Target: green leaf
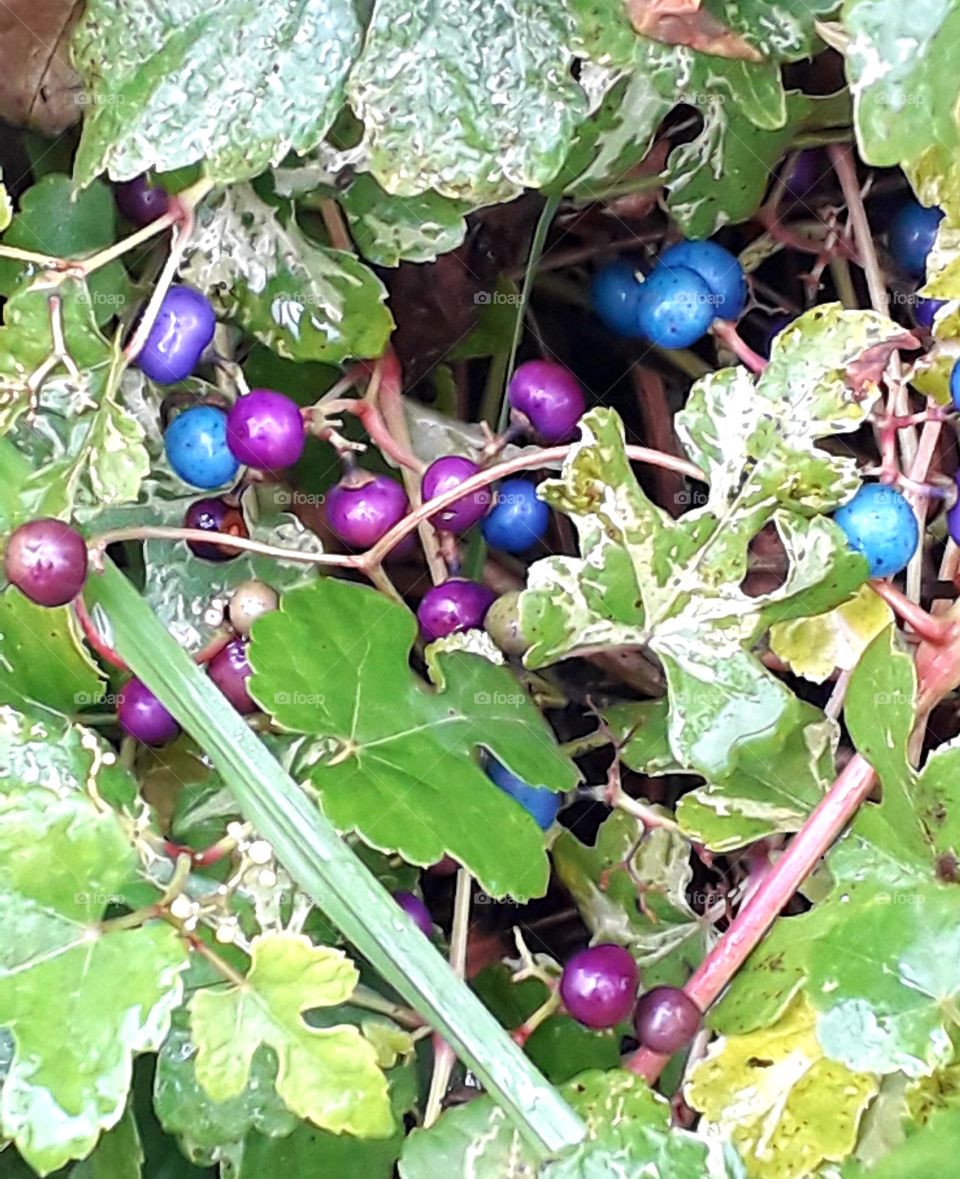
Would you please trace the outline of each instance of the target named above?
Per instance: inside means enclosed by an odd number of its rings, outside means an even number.
[[[98,669],[83,646],[73,612],[68,607],[50,608],[35,605],[11,585],[0,596],[0,704],[34,702],[46,708],[71,715],[98,702],[103,694],[104,682]]]
[[[708,925],[690,908],[686,894],[693,877],[688,841],[662,827],[646,831],[638,819],[616,810],[603,823],[592,847],[581,842],[572,831],[564,830],[554,844],[551,853],[557,877],[571,895],[595,942],[615,942],[628,947],[640,966],[646,987],[660,983],[682,985],[707,949]]]
[[[107,185],[97,182],[81,193],[76,193],[70,177],[51,172],[26,191],[20,199],[18,212],[3,238],[3,244],[57,258],[81,258],[113,243],[116,239],[116,208],[113,195]],[[88,281],[88,294],[97,324],[101,325],[125,311],[130,295],[130,285],[122,262],[115,260],[93,272]],[[37,266],[0,258],[0,294],[8,298],[43,272]]]
[[[463,242],[467,229],[465,215],[472,207],[430,191],[407,197],[391,196],[369,175],[361,173],[338,199],[348,219],[352,238],[359,253],[372,264],[394,268],[402,261],[422,263],[432,261],[442,254],[453,250]]]
[[[326,946],[313,946],[304,935],[276,933],[258,936],[251,945],[251,967],[242,985],[198,991],[190,1001],[191,1031],[198,1049],[195,1064],[196,1079],[214,1101],[223,1102],[240,1096],[248,1084],[253,1057],[262,1044],[274,1049],[278,1062],[276,1092],[292,1112],[325,1129],[368,1137],[388,1137],[394,1128],[385,1079],[377,1063],[376,1051],[352,1025],[313,1028],[302,1018],[306,1009],[339,1005],[349,1000],[358,980],[358,972],[342,952]]]
[[[837,913],[828,932],[811,949],[807,994],[820,1013],[816,1033],[827,1054],[853,1068],[880,1073],[903,1072],[912,1077],[922,1076],[952,1061],[955,1050],[950,1036],[957,1031],[956,1006],[960,985],[960,897],[954,889],[932,883],[900,888],[862,887],[851,894],[851,901]]]
[[[452,0],[443,6],[409,5],[403,0],[376,0],[362,55],[349,77],[348,98],[365,127],[370,170],[386,192],[407,197],[432,189],[447,197],[483,204],[510,199],[525,187],[539,187],[553,178],[566,156],[576,124],[586,112],[586,96],[571,76],[571,23],[563,5],[543,5],[533,0],[494,0],[480,7],[467,0]]]
[[[960,1134],[960,1110],[945,1110],[936,1114],[927,1126],[916,1130],[898,1147],[866,1170],[858,1168],[844,1171],[845,1179],[928,1179],[932,1175],[949,1174],[956,1164],[957,1139]]]
[[[102,1129],[111,1126],[122,1116],[130,1083],[133,1054],[158,1049],[165,1035],[170,1013],[180,999],[180,972],[186,963],[186,952],[175,930],[162,922],[114,932],[99,923],[107,903],[124,900],[120,890],[136,865],[132,849],[116,817],[78,793],[53,798],[49,789],[30,788],[0,797],[0,910],[8,936],[0,953],[0,1025],[10,1029],[16,1050],[0,1096],[0,1124],[30,1164],[43,1174],[91,1151]]]
[[[70,1179],[141,1179],[144,1155],[136,1122],[132,1109],[128,1106],[121,1120],[102,1136],[97,1146],[91,1155],[74,1166],[70,1173]]]
[[[351,253],[318,245],[307,238],[290,211],[279,210],[261,200],[252,187],[241,184],[227,189],[200,210],[196,235],[189,246],[182,271],[183,279],[208,294],[225,314],[281,356],[293,360],[338,363],[350,357],[380,356],[385,347],[394,323],[384,304],[387,292],[376,276]]]
[[[200,0],[160,4],[153,0],[92,0],[73,34],[73,60],[87,84],[89,100],[74,172],[81,186],[106,169],[114,178],[127,179],[147,170],[170,171],[201,160],[214,181],[231,182],[253,177],[294,150],[302,154],[322,140],[342,103],[344,78],[359,48],[361,31],[353,7],[324,0],[304,0],[294,8],[278,0],[252,6],[244,0],[224,0],[214,12]]]
[[[711,487],[707,503],[674,521],[643,494],[626,460],[621,422],[607,409],[592,410],[581,421],[581,441],[572,447],[560,479],[544,483],[537,491],[554,507],[572,517],[579,532],[582,558],[552,557],[532,564],[521,600],[522,626],[531,643],[526,664],[538,668],[586,648],[647,645],[664,664],[670,696],[670,744],[678,763],[712,778],[731,773],[739,741],[778,730],[790,718],[792,695],[758,660],[751,648],[772,622],[820,613],[846,599],[866,578],[866,564],[832,522],[813,514],[834,508],[858,487],[855,460],[816,448],[817,438],[854,430],[875,398],[878,368],[904,334],[885,317],[828,306],[809,312],[776,338],[769,367],[755,383],[743,370],[725,369],[699,380],[675,422],[690,457],[702,467]],[[738,587],[747,572],[749,541],[772,520],[779,532],[790,562],[785,582],[773,592],[754,598]]]
[[[316,737],[297,767],[316,787],[323,812],[342,831],[356,830],[367,843],[382,850],[399,851],[409,862],[427,866],[449,853],[472,872],[490,895],[525,898],[542,893],[548,879],[542,832],[527,812],[491,782],[476,761],[482,746],[523,779],[556,790],[571,789],[577,778],[575,768],[559,751],[543,719],[509,670],[470,654],[439,654],[435,667],[442,678],[432,690],[408,666],[417,624],[409,610],[364,587],[329,578],[284,594],[279,610],[259,618],[252,631],[250,692],[283,728]]]
[[[686,1101],[704,1114],[703,1134],[723,1136],[739,1149],[752,1179],[805,1179],[824,1160],[840,1161],[850,1154],[856,1141],[859,1119],[878,1089],[876,1077],[855,1072],[826,1057],[814,1033],[815,1016],[803,999],[797,998],[774,1027],[719,1039],[710,1046],[706,1058],[694,1066],[685,1090]]]

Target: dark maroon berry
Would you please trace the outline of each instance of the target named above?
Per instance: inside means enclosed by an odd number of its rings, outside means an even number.
[[[439,458],[430,464],[423,476],[421,493],[424,501],[452,491],[467,479],[480,472],[480,466],[463,456],[450,455]],[[482,518],[492,502],[491,491],[485,487],[457,500],[431,518],[431,522],[436,528],[456,533],[464,532]]]
[[[565,965],[560,984],[560,995],[567,1010],[579,1022],[593,1028],[609,1028],[628,1018],[634,1007],[638,983],[638,971],[634,958],[624,947],[609,943],[604,943],[586,949],[574,955]]]
[[[123,686],[119,697],[117,714],[120,725],[130,736],[147,745],[156,746],[162,745],[174,739],[180,731],[178,723],[150,690],[139,679],[133,678]]]
[[[508,398],[511,406],[525,416],[536,435],[546,444],[558,443],[569,439],[585,409],[585,399],[581,386],[572,373],[561,365],[551,361],[535,360],[520,365],[512,375],[508,388]]]
[[[119,182],[114,185],[114,195],[117,206],[124,218],[136,227],[143,227],[151,223],[168,212],[170,201],[169,195],[162,186],[152,185],[145,174],[124,182]]]
[[[86,543],[77,531],[63,521],[53,518],[40,518],[22,525],[9,536],[4,555],[4,568],[8,580],[33,602],[46,607],[62,606],[73,600],[82,590],[87,575],[88,559]]]
[[[649,991],[638,1000],[634,1013],[634,1027],[637,1038],[642,1045],[656,1052],[667,1055],[672,1054],[689,1044],[701,1026],[703,1013],[682,989],[662,985]]]
[[[247,656],[247,644],[241,637],[227,643],[222,650],[215,655],[208,665],[208,675],[237,711],[244,714],[256,711],[257,706],[248,693],[247,682],[252,671]]]
[[[373,545],[406,514],[408,507],[406,495],[402,487],[394,480],[385,475],[364,476],[355,484],[345,479],[327,493],[324,509],[328,526],[340,540],[352,548],[363,549]]]
[[[394,901],[407,913],[426,936],[431,936],[433,928],[433,922],[429,911],[423,901],[413,893],[406,891],[398,891],[393,893]]]
[[[239,397],[230,410],[227,419],[227,443],[234,457],[242,464],[267,471],[278,471],[294,465],[302,455],[305,443],[305,433],[303,419],[300,409],[295,402],[281,393],[261,388]]]
[[[486,613],[496,597],[493,591],[477,583],[462,579],[451,579],[426,591],[417,610],[417,616],[423,636],[428,640],[434,640],[458,631],[462,631],[481,626]]]
[[[183,527],[230,535],[245,539],[249,537],[249,532],[239,507],[233,506],[220,498],[205,498],[192,503],[184,516]],[[208,543],[197,541],[187,541],[188,546],[197,557],[208,560],[222,562],[236,557],[241,550],[219,543]]]

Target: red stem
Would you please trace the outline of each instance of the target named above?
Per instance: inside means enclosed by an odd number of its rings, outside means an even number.
[[[72,603],[75,614],[87,641],[101,659],[105,662],[121,671],[129,671],[128,666],[114,650],[104,641],[95,627],[86,608],[82,596],[78,596]]]
[[[714,336],[723,343],[753,372],[757,374],[762,374],[767,365],[767,361],[750,347],[738,333],[735,323],[726,320],[716,319],[713,324],[711,330]]]
[[[881,580],[870,581],[871,587],[915,633],[932,644],[941,645],[950,641],[956,633],[956,623],[948,619],[933,616],[891,584]]]

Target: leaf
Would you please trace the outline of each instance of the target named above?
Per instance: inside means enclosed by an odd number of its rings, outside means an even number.
[[[776,731],[790,713],[792,695],[758,660],[750,648],[772,622],[819,613],[846,599],[866,578],[866,564],[832,522],[816,516],[846,500],[859,483],[854,460],[817,449],[817,438],[854,429],[877,396],[872,371],[854,379],[847,372],[865,354],[878,363],[904,335],[888,320],[869,312],[845,312],[833,305],[809,312],[777,337],[769,366],[756,383],[742,370],[724,369],[699,380],[675,422],[690,457],[703,468],[711,488],[707,503],[674,521],[642,493],[625,458],[622,425],[608,409],[591,410],[581,420],[581,441],[572,447],[561,477],[537,489],[547,503],[571,516],[578,529],[582,557],[551,557],[532,564],[521,600],[522,626],[531,643],[524,662],[534,669],[597,646],[647,645],[664,665],[670,697],[670,744],[678,763],[712,778],[731,773],[739,741]],[[746,574],[749,542],[768,521],[776,524],[790,564],[785,582],[770,594],[751,597],[738,586]]]
[[[468,0],[450,0],[444,5],[407,5],[404,0],[376,0],[362,53],[348,80],[348,99],[364,125],[370,171],[386,192],[409,197],[432,188],[443,196],[485,204],[509,199],[525,187],[539,187],[553,178],[565,158],[576,124],[586,112],[586,96],[571,76],[571,22],[563,6],[538,4],[535,0],[493,0],[480,6]]]
[[[73,714],[99,701],[103,694],[104,682],[98,669],[82,644],[72,611],[68,607],[50,608],[35,605],[10,585],[0,596],[0,704],[35,702],[46,708],[66,714]]]
[[[81,258],[113,243],[116,239],[116,206],[110,189],[99,181],[77,194],[69,176],[51,172],[23,193],[19,203],[19,209],[3,239],[3,244],[57,258]],[[122,262],[115,260],[90,274],[87,290],[97,324],[102,325],[125,311],[130,295],[130,285]],[[43,272],[37,266],[0,258],[0,294],[8,298]]]
[[[368,174],[360,174],[338,199],[347,217],[352,237],[358,252],[372,264],[394,268],[403,261],[420,263],[432,261],[459,246],[464,240],[467,230],[465,215],[472,208],[469,204],[453,200],[430,191],[407,197],[390,196]]]
[[[0,1123],[26,1160],[43,1174],[91,1151],[102,1129],[114,1125],[122,1116],[130,1083],[133,1054],[158,1049],[165,1035],[170,1013],[180,999],[180,975],[187,953],[175,930],[162,922],[114,932],[99,923],[107,903],[124,900],[119,891],[135,866],[133,851],[117,819],[80,794],[54,798],[48,789],[30,788],[0,797],[0,910],[8,937],[0,951],[0,1025],[11,1029],[16,1051],[0,1096]]]
[[[720,1038],[711,1045],[704,1060],[695,1065],[685,1088],[686,1101],[705,1115],[704,1134],[721,1134],[737,1147],[752,1179],[803,1179],[825,1160],[840,1161],[853,1151],[860,1117],[878,1089],[876,1078],[827,1059],[814,1034],[814,1014],[802,998],[797,998],[775,1026],[746,1034]]]
[[[949,1174],[956,1162],[957,1139],[960,1134],[960,1111],[946,1110],[935,1115],[927,1126],[914,1132],[898,1147],[865,1171],[857,1170],[843,1173],[850,1179],[899,1179],[929,1179],[930,1175]]]
[[[871,887],[864,885],[852,894],[852,901],[838,913],[826,935],[812,948],[807,993],[820,1014],[816,1033],[827,1054],[852,1068],[881,1073],[901,1071],[914,1078],[950,1063],[955,1053],[950,1034],[956,1032],[955,1001],[960,988],[960,901],[954,889],[932,883],[899,887]]]
[[[75,165],[76,180],[84,186],[105,169],[116,179],[128,179],[146,170],[171,171],[202,160],[214,182],[233,182],[253,177],[293,150],[302,154],[322,140],[342,103],[344,78],[360,45],[360,28],[352,6],[324,0],[304,0],[293,8],[279,0],[269,0],[252,8],[242,0],[224,0],[214,15],[201,0],[160,4],[153,0],[92,0],[73,36],[74,60],[88,87],[89,102]]]
[[[487,893],[525,898],[541,893],[548,879],[542,832],[531,817],[488,779],[475,760],[482,746],[523,780],[557,790],[573,788],[577,770],[559,751],[541,715],[508,669],[471,654],[440,654],[435,664],[443,679],[430,689],[408,666],[416,625],[412,613],[372,590],[329,578],[284,594],[279,610],[259,618],[252,631],[250,692],[283,728],[315,737],[296,767],[316,787],[323,812],[342,831],[355,830],[370,846],[398,852],[411,863],[427,865],[449,853],[473,873]]]
[[[262,201],[251,186],[239,185],[226,189],[199,211],[197,232],[186,252],[181,272],[184,280],[210,296],[225,314],[284,358],[338,363],[349,357],[379,357],[385,347],[394,322],[384,304],[386,290],[372,272],[351,253],[317,245],[306,237],[290,211],[280,211]]]
[[[70,1179],[141,1179],[144,1155],[136,1122],[132,1109],[128,1106],[121,1120],[103,1135],[93,1153],[73,1167],[70,1173]]]
[[[770,648],[794,673],[816,683],[822,683],[837,669],[850,672],[856,665],[866,647],[879,633],[890,625],[893,616],[890,607],[868,586],[864,586],[848,601],[821,615],[774,624],[770,631]]]
[[[626,946],[636,958],[646,987],[660,983],[682,985],[707,949],[708,926],[690,907],[685,894],[693,879],[688,841],[662,827],[646,831],[638,819],[616,810],[601,825],[594,847],[586,846],[570,831],[564,830],[554,844],[551,853],[557,877],[571,895],[595,942],[614,942]]]
[[[340,951],[324,946],[313,946],[305,936],[288,933],[276,933],[257,937],[252,944],[250,969],[242,985],[198,991],[190,1002],[192,1034],[198,1048],[195,1064],[196,1078],[215,1102],[239,1097],[247,1085],[254,1056],[261,1044],[272,1048],[278,1059],[276,1091],[291,1111],[325,1129],[372,1137],[387,1137],[394,1131],[385,1078],[377,1065],[375,1050],[352,1025],[313,1028],[302,1018],[308,1008],[335,1006],[348,1000],[359,978],[355,967]]]

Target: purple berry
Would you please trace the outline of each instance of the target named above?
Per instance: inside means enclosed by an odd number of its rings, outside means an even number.
[[[638,1000],[634,1013],[634,1027],[637,1038],[642,1045],[658,1053],[672,1054],[684,1047],[692,1040],[702,1024],[702,1013],[684,991],[674,987],[662,986],[651,989]]]
[[[421,931],[428,937],[432,936],[433,926],[431,915],[424,902],[413,893],[406,891],[397,891],[392,894],[395,901],[414,921]]]
[[[305,444],[305,434],[302,414],[296,403],[281,393],[261,388],[239,397],[229,412],[227,422],[227,443],[233,455],[242,464],[267,471],[277,471],[294,465],[302,455]]]
[[[422,498],[428,500],[454,490],[463,482],[480,471],[480,466],[465,457],[450,455],[435,460],[424,473],[422,483]],[[431,518],[431,522],[436,528],[456,533],[464,532],[484,516],[491,503],[491,494],[488,488],[483,488],[457,500]]]
[[[240,509],[219,498],[205,498],[192,503],[184,516],[183,527],[218,533],[223,533],[246,539],[250,535]],[[220,562],[229,560],[239,555],[240,550],[218,543],[207,543],[196,541],[187,541],[188,546],[195,556],[203,559]]]
[[[21,525],[9,536],[4,555],[4,567],[7,578],[31,601],[41,606],[52,607],[65,605],[74,599],[82,589],[87,575],[88,559],[86,543],[77,531],[63,521],[53,518],[40,518]]]
[[[914,306],[914,319],[918,325],[928,330],[932,329],[934,319],[938,311],[946,304],[947,300],[943,300],[931,298],[918,297]]]
[[[156,383],[169,384],[183,380],[192,373],[202,353],[213,338],[216,322],[212,307],[204,295],[189,286],[172,286],[162,301],[159,313],[136,360],[137,366]]]
[[[772,316],[767,319],[762,329],[763,333],[759,345],[759,351],[764,357],[769,358],[771,353],[774,339],[791,323],[798,317],[788,313],[780,313]]]
[[[495,599],[495,593],[486,587],[467,580],[454,578],[433,587],[424,594],[417,611],[417,616],[422,634],[428,641],[437,639],[455,632],[480,627],[487,611]]]
[[[577,1021],[593,1028],[609,1028],[626,1019],[634,1008],[638,983],[638,970],[633,956],[622,946],[604,943],[586,949],[574,955],[565,966],[560,985],[560,994],[566,1008]]]
[[[359,549],[367,548],[374,544],[405,515],[409,507],[403,488],[394,480],[385,475],[364,476],[362,484],[353,485],[345,480],[333,487],[327,495],[324,507],[327,523],[335,535],[348,546]]]
[[[152,692],[138,679],[132,678],[123,686],[119,698],[117,715],[120,725],[128,734],[144,744],[155,746],[166,744],[178,735],[180,728],[177,722]]]
[[[821,150],[816,148],[803,150],[796,156],[784,178],[786,191],[795,199],[800,200],[809,194],[829,171],[829,167]]]
[[[137,227],[144,227],[166,214],[169,208],[169,195],[162,186],[150,184],[146,175],[144,174],[127,181],[114,184],[114,196],[117,207],[126,220]]]
[[[581,386],[572,373],[561,365],[550,361],[534,360],[520,365],[514,372],[508,387],[508,398],[511,406],[526,417],[532,429],[545,444],[564,442],[571,437],[585,409],[585,399]]]
[[[247,645],[243,639],[237,638],[227,643],[211,660],[208,666],[209,677],[238,712],[244,714],[256,711],[258,707],[248,693],[246,685],[252,671],[247,656]]]

